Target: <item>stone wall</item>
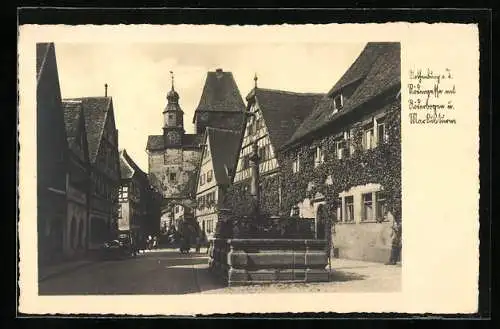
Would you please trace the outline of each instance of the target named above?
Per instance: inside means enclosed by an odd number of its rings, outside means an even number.
[[[326,240],[280,239],[216,239],[211,242],[209,265],[214,274],[226,282],[230,286],[278,282],[321,282],[329,280],[329,274],[326,268],[328,261],[326,250]]]
[[[183,150],[179,148],[177,149],[168,149],[164,151],[155,152],[151,152],[149,156],[149,173],[152,184],[162,192],[165,198],[181,196],[187,196],[188,193],[193,192],[196,170],[196,166],[199,160],[200,150]],[[175,180],[171,179],[170,174],[175,174]]]

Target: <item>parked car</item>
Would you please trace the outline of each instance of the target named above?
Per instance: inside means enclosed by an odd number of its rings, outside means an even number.
[[[104,243],[101,247],[101,252],[100,254],[103,259],[122,259],[127,257],[130,255],[130,251],[128,246],[123,242],[115,239]]]

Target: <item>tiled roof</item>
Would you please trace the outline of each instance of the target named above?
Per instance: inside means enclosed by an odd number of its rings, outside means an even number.
[[[164,150],[165,148],[164,143],[164,139],[163,135],[149,135],[147,143],[147,150],[153,151]],[[203,135],[193,134],[183,134],[183,142],[182,147],[198,147],[202,142]]]
[[[100,144],[100,142],[107,116],[107,114],[112,105],[112,99],[109,97],[86,97],[82,98],[64,99],[63,103],[81,101],[85,119],[85,125],[89,150],[89,158],[92,164],[95,162]]]
[[[197,111],[223,111],[236,112],[245,110],[245,105],[239,90],[234,79],[232,72],[208,72],[200,100],[195,112],[193,119],[193,124]]]
[[[45,65],[44,65],[48,54],[50,50],[54,48],[54,44],[52,43],[37,43],[36,46],[36,67],[37,81]]]
[[[206,130],[209,143],[213,168],[217,184],[230,184],[231,181],[227,171],[234,168],[238,155],[240,138],[241,132],[230,130],[214,128],[208,127]]]
[[[62,105],[64,116],[67,140],[70,148],[76,147],[74,143],[78,140],[77,139],[79,132],[79,127],[82,114],[83,115],[81,103],[79,102],[63,102]]]
[[[400,84],[401,77],[400,66],[400,44],[395,42],[385,42],[375,43],[369,42],[359,56],[318,105],[311,114],[300,126],[287,144],[290,144],[321,128],[363,104],[378,95]],[[332,116],[334,106],[333,97],[341,91],[345,86],[351,86],[355,89],[350,96],[344,99],[342,110]]]
[[[318,102],[324,95],[315,93],[299,93],[277,90],[257,88],[253,90],[263,116],[269,135],[272,145],[276,150],[288,140],[303,121],[311,112]]]
[[[81,102],[73,102],[63,101],[62,105],[64,114],[64,118],[66,129],[66,133],[68,137],[73,137],[77,136],[80,116],[82,110],[82,106]]]
[[[163,150],[164,148],[164,142],[163,135],[150,135],[148,136],[147,145],[146,149],[152,151],[157,150]]]
[[[135,172],[133,167],[129,164],[127,160],[129,160],[124,157],[124,150],[120,151],[120,158],[119,156],[120,162],[120,168],[121,178],[124,179],[129,179],[133,177],[134,173]]]

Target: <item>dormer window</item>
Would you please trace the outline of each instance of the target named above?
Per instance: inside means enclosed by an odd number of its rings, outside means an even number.
[[[343,105],[343,98],[342,94],[338,94],[333,98],[334,104],[334,108],[333,113],[336,113],[342,109]]]
[[[300,157],[298,154],[292,164],[292,169],[293,173],[298,173],[300,170]]]

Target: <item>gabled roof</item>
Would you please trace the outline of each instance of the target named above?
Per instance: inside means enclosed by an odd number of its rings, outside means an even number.
[[[120,153],[119,160],[120,158],[120,167],[121,179],[128,179],[132,178],[135,172],[134,168],[129,164],[127,160],[123,155],[124,151],[123,149]]]
[[[146,150],[151,151],[157,151],[165,149],[164,142],[164,135],[149,135],[148,137]],[[201,134],[183,134],[182,147],[189,148],[198,148],[202,141],[203,135]]]
[[[193,124],[195,120],[196,112],[201,111],[211,111],[234,112],[243,112],[246,108],[239,90],[234,79],[232,72],[225,72],[219,69],[214,72],[208,72],[200,100],[193,117]]]
[[[318,102],[324,95],[316,93],[298,93],[286,91],[258,88],[253,90],[250,94],[255,96],[264,119],[273,148],[277,149],[287,142],[302,122],[312,111]]]
[[[217,184],[231,184],[231,179],[229,176],[229,171],[233,169],[238,158],[239,146],[241,132],[237,131],[222,129],[207,127],[206,130],[206,134],[210,148],[210,153],[215,177]]]
[[[54,44],[52,43],[37,43],[36,46],[36,66],[37,82],[38,82],[40,74],[45,66],[46,59],[50,50],[54,48]]]
[[[129,179],[133,177],[136,173],[142,176],[140,177],[142,178],[146,178],[147,174],[142,170],[130,156],[126,151],[127,150],[123,149],[119,151],[120,161],[121,178],[124,179]]]
[[[81,98],[64,99],[63,104],[80,101],[82,106],[85,119],[85,125],[87,136],[89,151],[89,158],[92,164],[95,162],[98,152],[102,135],[106,121],[108,112],[112,107],[112,97],[85,97]]]
[[[400,85],[401,76],[400,67],[400,43],[396,42],[370,42],[365,47],[359,56],[318,105],[311,114],[300,126],[287,144],[288,145],[296,141],[334,121],[357,108],[371,99],[385,92],[390,89]],[[352,94],[344,100],[342,111],[332,115],[334,108],[334,104],[333,97],[341,92],[346,86],[353,86],[354,90]]]

